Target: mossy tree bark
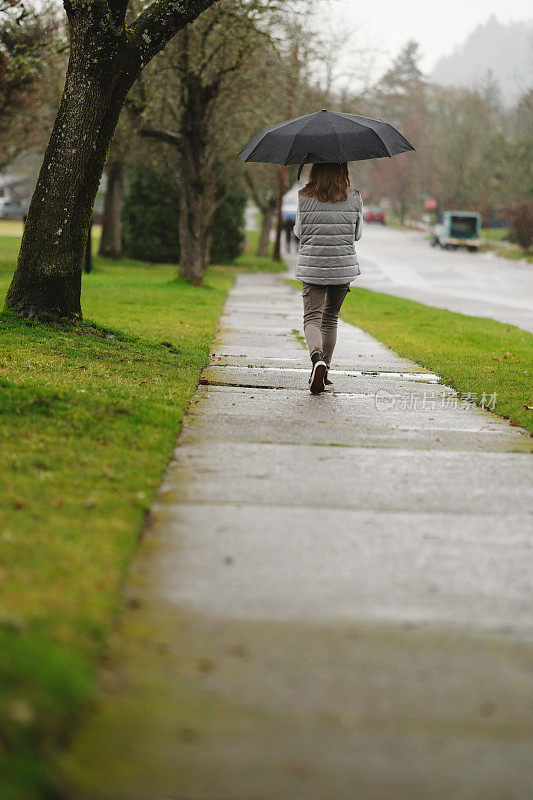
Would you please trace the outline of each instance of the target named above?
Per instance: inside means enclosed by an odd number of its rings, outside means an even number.
[[[62,317],[80,317],[81,267],[92,209],[111,138],[125,97],[133,78],[123,64],[126,41],[104,25],[94,9],[69,14],[71,50],[64,92],[28,214],[16,272],[6,299],[7,307],[30,319],[43,312]]]
[[[29,320],[43,313],[64,319],[81,319],[80,303],[82,262],[93,205],[109,147],[127,92],[145,65],[170,39],[216,0],[156,0],[126,30],[125,23],[127,0],[63,0],[69,23],[70,55],[64,91],[28,214],[16,270],[6,298],[6,307]]]

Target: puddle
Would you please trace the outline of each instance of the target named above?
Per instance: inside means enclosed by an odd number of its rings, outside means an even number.
[[[331,369],[331,375],[342,375],[350,377],[375,377],[396,378],[433,383],[439,383],[440,377],[437,373],[425,372],[390,371],[386,370],[353,370]],[[271,366],[251,365],[251,369],[260,369],[266,371],[279,371],[306,373],[309,371],[309,367],[293,367]],[[237,365],[221,364],[212,363],[209,367],[232,367],[241,368]],[[282,359],[286,361],[292,360],[297,361],[300,359]],[[265,361],[270,359],[264,358]]]

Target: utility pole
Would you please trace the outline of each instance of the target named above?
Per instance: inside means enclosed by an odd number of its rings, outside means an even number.
[[[281,250],[280,245],[283,219],[282,216],[282,207],[283,197],[287,189],[288,175],[288,166],[282,165],[279,169],[278,189],[277,200],[277,209],[276,232],[274,248],[274,260],[281,261]],[[291,49],[291,65],[289,77],[289,86],[287,102],[287,119],[292,118],[294,111],[294,102],[296,90],[298,73],[298,44],[295,40]]]

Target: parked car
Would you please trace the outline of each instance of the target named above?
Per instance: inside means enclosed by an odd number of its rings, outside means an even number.
[[[480,244],[480,232],[482,224],[482,219],[480,214],[476,212],[462,211],[457,211],[445,211],[441,222],[434,226],[431,239],[431,245],[434,247],[439,246],[445,249],[451,249],[455,250],[459,247],[464,247],[473,252],[477,250]]]
[[[364,220],[368,222],[377,222],[385,225],[385,214],[380,206],[374,205],[375,206],[370,206],[364,210]]]

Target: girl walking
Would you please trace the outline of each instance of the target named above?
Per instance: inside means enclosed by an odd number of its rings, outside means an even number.
[[[347,163],[314,163],[311,168],[309,181],[299,193],[294,235],[300,240],[296,277],[303,282],[302,292],[304,315],[304,331],[312,362],[312,369],[309,381],[310,391],[314,394],[333,389],[333,384],[329,377],[329,371],[336,342],[338,317],[343,302],[350,289],[350,285],[360,273],[354,242],[360,239],[362,232],[363,208],[360,192],[350,186]]]

